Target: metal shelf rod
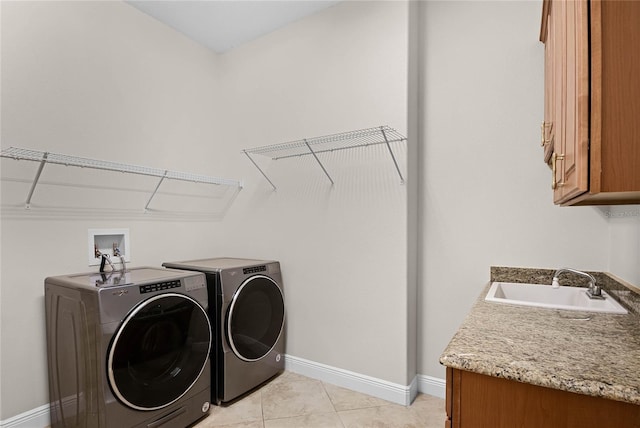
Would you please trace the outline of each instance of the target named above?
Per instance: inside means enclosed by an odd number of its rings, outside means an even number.
[[[305,138],[304,142],[313,156],[320,166],[330,181],[332,186],[334,185],[334,181],[333,180],[319,159],[316,154],[308,143],[306,139]]]
[[[277,190],[276,186],[273,183],[264,172],[258,165],[254,160],[248,153],[246,150],[243,150],[243,152],[249,159],[253,164],[259,171],[268,182],[270,183],[274,190]]]
[[[26,209],[30,209],[31,200],[36,187],[42,172],[48,156],[48,152],[45,152],[42,157],[42,159],[39,166],[35,176],[31,187],[26,200],[25,207]]]
[[[404,184],[404,179],[402,175],[395,157],[391,148],[385,132],[384,127],[381,127],[381,132],[385,140],[385,142],[390,154],[396,169],[401,181],[401,184]]]
[[[144,209],[146,212],[152,200],[156,194],[160,186],[166,177],[166,175],[168,171],[165,171],[165,175],[162,177],[160,179],[155,188],[153,192],[150,196],[144,208]]]

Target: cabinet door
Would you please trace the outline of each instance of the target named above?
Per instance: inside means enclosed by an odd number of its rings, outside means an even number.
[[[590,191],[603,199],[604,203],[640,203],[640,107],[640,5],[639,1],[624,1],[590,0],[591,48],[591,128],[590,155],[592,164],[590,182]]]
[[[636,428],[640,428],[640,406],[633,404],[573,393],[455,369],[447,369],[453,372],[447,376],[447,394],[451,394],[450,427],[455,428]]]
[[[554,137],[554,152],[551,157],[555,203],[562,203],[583,193],[588,190],[589,152],[589,89],[588,26],[588,6],[586,0],[575,1],[571,0],[555,0],[551,9],[556,32],[555,68],[560,86],[556,99],[556,123]]]
[[[461,383],[460,385],[461,375],[461,371],[448,367],[446,373],[446,402],[445,404],[447,417],[445,421],[445,428],[461,428],[461,420],[460,416],[461,412],[460,393]]]

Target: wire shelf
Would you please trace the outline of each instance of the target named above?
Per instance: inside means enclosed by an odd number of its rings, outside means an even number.
[[[16,160],[25,160],[70,166],[103,170],[156,177],[164,177],[170,179],[200,183],[232,186],[241,187],[241,182],[237,180],[166,170],[135,165],[99,160],[68,155],[13,147],[1,150],[0,157],[10,158]]]
[[[224,186],[242,188],[242,182],[238,180],[221,178],[203,175],[180,172],[155,168],[87,158],[15,147],[9,147],[0,151],[0,157],[38,162],[40,165],[32,184],[26,203],[26,208],[29,208],[32,196],[45,164],[52,164],[133,174],[160,178],[144,209],[147,210],[159,187],[165,179]]]
[[[308,149],[307,144],[312,147],[316,154],[321,153],[367,146],[403,141],[407,139],[394,129],[386,126],[364,129],[299,140],[284,143],[243,150],[251,154],[258,154],[268,156],[275,160],[280,159],[298,156],[303,156],[312,154]]]
[[[389,152],[402,183],[404,183],[404,179],[401,173],[389,143],[406,141],[406,137],[387,125],[369,128],[292,141],[278,144],[264,146],[243,150],[243,152],[276,190],[275,186],[251,156],[252,154],[267,156],[274,160],[310,155],[314,157],[332,184],[335,184],[317,156],[319,154],[349,149],[385,144],[388,148]]]

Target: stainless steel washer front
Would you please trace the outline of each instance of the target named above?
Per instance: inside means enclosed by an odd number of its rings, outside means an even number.
[[[85,274],[50,277],[45,280],[45,291],[51,422],[53,428],[81,427],[136,428],[140,426],[161,426],[165,428],[184,428],[206,415],[211,397],[210,354],[213,333],[208,316],[208,296],[204,274],[156,268],[133,268],[128,271],[109,274]]]

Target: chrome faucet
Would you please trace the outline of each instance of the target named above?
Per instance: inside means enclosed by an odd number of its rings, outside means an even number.
[[[574,269],[570,268],[562,268],[557,270],[554,274],[552,282],[552,286],[555,288],[559,287],[559,280],[558,276],[562,273],[569,272],[582,276],[589,279],[589,286],[586,292],[589,298],[594,299],[602,299],[606,298],[602,295],[602,291],[600,286],[596,284],[596,280],[595,277],[588,273]]]

